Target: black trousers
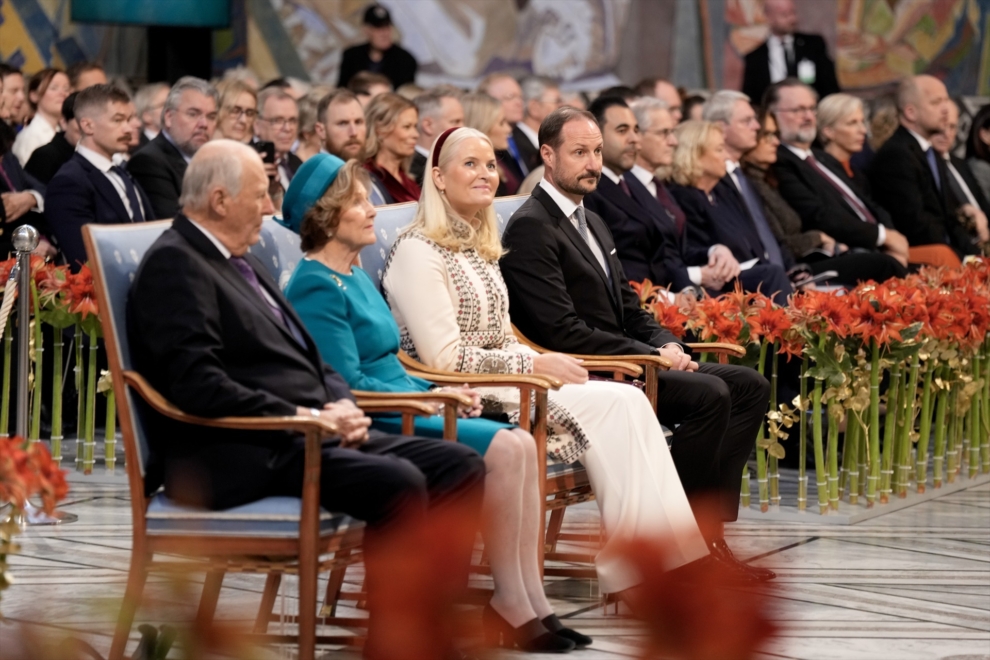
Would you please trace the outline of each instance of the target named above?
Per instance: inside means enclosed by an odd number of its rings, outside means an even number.
[[[854,287],[861,281],[872,280],[879,282],[883,282],[893,277],[905,277],[908,273],[908,269],[904,267],[894,258],[881,252],[849,252],[838,256],[821,260],[810,265],[811,271],[816,274],[829,270],[835,270],[840,275],[829,282]]]
[[[673,431],[671,453],[686,494],[693,505],[700,497],[716,495],[720,504],[722,521],[727,522],[737,520],[742,471],[755,444],[759,427],[767,410],[770,391],[769,382],[754,369],[731,365],[701,363],[698,372],[664,371],[658,376],[658,420]]]

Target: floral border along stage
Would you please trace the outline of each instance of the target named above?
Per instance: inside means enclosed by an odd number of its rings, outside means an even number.
[[[702,341],[733,342],[747,347],[747,356],[739,362],[771,371],[772,397],[767,419],[757,441],[757,477],[761,511],[780,504],[778,462],[786,454],[782,443],[796,423],[800,440],[798,509],[806,509],[808,486],[805,472],[807,436],[811,432],[818,511],[838,510],[841,498],[855,505],[864,497],[868,507],[906,497],[913,483],[918,492],[926,491],[930,454],[935,489],[965,474],[971,478],[990,469],[990,260],[977,257],[958,269],[925,267],[915,274],[881,283],[866,282],[849,291],[801,291],[792,296],[788,307],[778,307],[763,293],[734,292],[702,299],[690,309],[677,309],[660,288],[647,281],[633,284],[643,304],[665,327],[682,337],[689,331]],[[789,405],[776,402],[779,359],[767,360],[767,354],[800,359],[800,395]],[[749,468],[744,473],[743,506],[750,506]]]

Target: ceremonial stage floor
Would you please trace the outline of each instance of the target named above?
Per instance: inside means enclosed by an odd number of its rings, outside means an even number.
[[[851,526],[819,525],[801,524],[746,521],[729,526],[726,537],[739,556],[776,570],[780,589],[773,599],[773,618],[783,628],[780,636],[770,641],[759,657],[819,660],[990,660],[990,487],[987,483]],[[7,620],[0,625],[0,658],[10,657],[25,632],[55,640],[71,635],[89,641],[104,657],[126,579],[130,544],[130,515],[127,492],[123,478],[73,476],[71,495],[61,508],[79,515],[79,522],[60,527],[33,527],[19,538],[23,550],[10,561],[16,583],[3,593],[0,609]],[[643,630],[632,620],[603,612],[594,582],[578,580],[552,580],[547,589],[559,615],[596,640],[594,646],[571,656],[581,660],[636,657]],[[150,589],[158,603],[152,615],[139,613],[137,623],[178,622],[195,606],[199,585],[178,585],[153,576]],[[259,575],[229,577],[221,596],[217,619],[246,622],[253,619],[264,581]],[[597,528],[598,513],[592,502],[569,512],[564,526],[581,531]],[[358,660],[356,651],[333,651],[324,657]],[[273,649],[269,658],[292,657],[285,649]],[[526,657],[514,652],[487,657]],[[288,598],[287,611],[295,611],[295,600]],[[347,573],[351,589],[357,574]]]

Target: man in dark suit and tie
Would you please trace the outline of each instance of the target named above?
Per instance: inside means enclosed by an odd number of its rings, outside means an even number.
[[[60,125],[61,129],[49,143],[35,150],[24,167],[25,172],[31,175],[44,184],[48,184],[58,171],[73,155],[80,136],[78,124],[75,120],[74,103],[78,92],[74,92],[65,99],[62,106]]]
[[[694,503],[705,493],[718,496],[723,522],[737,519],[741,476],[769,400],[769,383],[751,368],[695,363],[683,344],[639,307],[639,299],[630,287],[607,226],[598,215],[584,208],[583,198],[595,190],[601,177],[603,140],[594,114],[566,106],[550,114],[541,125],[539,139],[546,174],[531,196],[511,218],[503,238],[507,252],[500,265],[509,293],[512,319],[524,335],[550,350],[582,354],[615,355],[656,354],[671,359],[674,368],[659,374],[658,418],[674,432],[671,451],[686,493]],[[719,529],[708,539],[713,556],[758,580],[772,579],[772,572],[737,564]]]
[[[969,226],[971,234],[975,234],[981,244],[990,242],[990,232],[988,232],[988,216],[990,216],[990,201],[984,195],[967,162],[963,159],[953,155],[951,150],[955,145],[958,132],[959,109],[955,101],[949,100],[949,115],[945,130],[932,137],[932,143],[937,153],[943,160],[949,175],[945,179],[957,206],[957,214],[965,218]]]
[[[162,111],[162,129],[156,137],[132,156],[128,163],[128,170],[146,192],[151,202],[154,213],[150,219],[174,217],[178,211],[183,177],[188,163],[198,149],[211,139],[216,127],[219,98],[217,91],[206,81],[192,76],[187,76],[179,79],[169,92]]]
[[[530,172],[542,164],[538,141],[538,132],[543,119],[552,112],[563,105],[563,100],[559,86],[553,79],[535,75],[524,78],[520,84],[524,106],[524,114],[522,120],[513,124],[512,138],[521,159]]]
[[[137,113],[128,95],[112,85],[98,84],[89,87],[78,93],[74,108],[81,135],[75,154],[59,171],[48,186],[46,198],[46,215],[64,256],[74,271],[87,259],[82,238],[82,226],[89,223],[108,224],[143,222],[153,213],[151,204],[144,192],[124,168],[114,163],[114,159],[127,152],[132,135],[132,120]]]
[[[795,33],[798,19],[793,0],[765,0],[764,13],[770,32],[769,39],[744,57],[744,74],[742,92],[759,104],[768,86],[792,76],[814,87],[820,98],[840,91],[833,60],[829,56],[826,43],[820,35]]]
[[[943,160],[937,154],[931,143],[932,138],[946,128],[949,116],[949,98],[945,85],[938,79],[926,74],[905,78],[898,87],[897,103],[900,126],[876,154],[867,173],[875,198],[892,216],[895,227],[905,235],[911,246],[946,243],[961,256],[976,253],[975,237],[961,224],[956,214],[958,203],[951,193],[947,179],[950,175]]]
[[[287,190],[295,173],[302,164],[301,159],[290,151],[298,138],[299,118],[299,110],[295,99],[282,89],[274,86],[261,90],[258,95],[258,114],[255,124],[255,132],[259,140],[273,142],[275,151],[275,173],[283,190]]]
[[[450,128],[464,125],[464,112],[456,88],[442,85],[431,89],[417,96],[414,100],[418,113],[418,123],[419,135],[410,167],[410,175],[421,186],[426,168],[426,162],[434,142],[439,135]]]
[[[339,428],[340,436],[323,441],[319,499],[325,510],[349,514],[366,522],[364,550],[371,589],[388,579],[378,571],[383,535],[400,523],[420,519],[431,505],[464,506],[469,514],[478,515],[484,475],[484,462],[474,451],[462,444],[369,431],[370,419],[358,409],[345,380],[322,361],[316,345],[261,263],[246,252],[258,240],[263,216],[274,211],[268,192],[269,183],[260,157],[249,146],[222,139],[203,147],[190,162],[182,197],[182,211],[146,254],[133,281],[127,305],[128,333],[136,370],[182,411],[205,418],[228,416],[315,416],[331,421]],[[286,432],[246,432],[185,425],[144,410],[152,455],[147,477],[150,489],[164,484],[166,495],[176,501],[220,510],[271,496],[300,497],[304,470],[302,439]],[[449,568],[454,575],[467,573],[474,532],[468,528],[448,539],[454,548],[464,549]],[[382,658],[378,639],[389,631],[377,627],[374,600],[365,658]]]

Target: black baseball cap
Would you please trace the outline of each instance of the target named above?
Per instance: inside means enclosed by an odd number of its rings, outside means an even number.
[[[377,28],[391,26],[392,22],[390,14],[386,8],[378,4],[373,4],[367,8],[364,14],[363,23]]]

